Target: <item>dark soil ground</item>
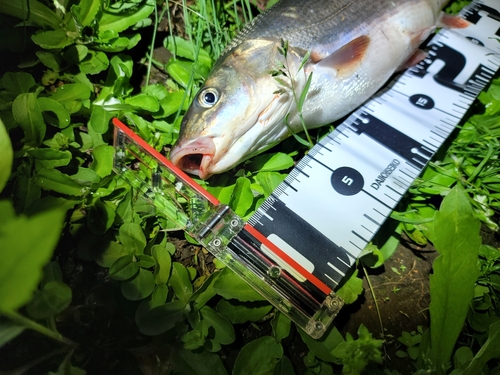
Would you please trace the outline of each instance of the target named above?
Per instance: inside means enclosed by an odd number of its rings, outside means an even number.
[[[61,333],[78,344],[73,357],[73,364],[86,369],[88,374],[159,375],[158,360],[168,367],[169,352],[161,342],[166,337],[158,338],[145,337],[138,332],[134,319],[136,304],[124,299],[119,288],[119,284],[108,277],[107,270],[92,262],[80,260],[70,252],[65,258],[62,253],[59,258],[64,274],[65,280],[73,290],[73,304],[58,318],[57,325]],[[404,237],[391,258],[381,268],[368,270],[373,290],[369,288],[367,275],[363,275],[365,293],[356,303],[344,307],[333,323],[344,335],[348,332],[355,336],[360,324],[365,325],[375,338],[382,338],[386,341],[383,348],[384,360],[382,367],[397,370],[402,374],[411,374],[416,370],[408,358],[399,358],[395,352],[406,349],[397,341],[403,331],[414,331],[419,326],[428,327],[429,279],[433,260],[439,255],[431,246],[423,248],[416,246]],[[68,352],[59,345],[33,332],[27,331],[0,349],[0,375],[29,374],[36,375],[54,371]],[[261,336],[271,334],[270,315],[255,324],[235,325],[236,341],[232,344],[224,347],[219,354],[230,373],[238,353],[245,344]],[[199,246],[195,246],[184,240],[181,232],[175,232],[171,238],[177,249],[174,259],[186,265],[196,267],[199,275],[208,274],[214,271],[213,256]],[[295,329],[284,343],[285,352],[293,361],[297,374],[303,374],[305,370],[303,359],[308,350]],[[499,247],[498,237],[485,231],[482,236],[489,243]],[[380,319],[374,301],[374,294],[378,303]]]

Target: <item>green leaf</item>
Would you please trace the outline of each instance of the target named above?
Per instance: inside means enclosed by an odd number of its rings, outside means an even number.
[[[91,253],[92,257],[97,264],[102,267],[106,268],[110,268],[113,263],[118,259],[126,255],[128,255],[122,245],[116,242],[112,242],[110,241],[105,249],[100,251],[96,251]]]
[[[288,337],[290,333],[291,324],[291,320],[289,318],[279,311],[277,311],[273,319],[272,318],[271,324],[273,331],[273,335],[277,342],[279,343],[284,339]]]
[[[256,175],[256,179],[262,187],[264,191],[264,196],[267,198],[276,188],[284,179],[287,176],[274,172],[260,172]]]
[[[40,109],[43,113],[43,116],[46,122],[54,126],[62,129],[68,127],[71,121],[69,112],[65,109],[63,105],[53,99],[44,97],[38,98],[38,102]]]
[[[32,75],[28,73],[22,72],[8,72],[3,75],[2,80],[2,84],[4,88],[8,91],[17,95],[23,93],[28,93],[31,88],[35,85],[35,81]]]
[[[105,134],[108,130],[110,125],[111,117],[112,119],[112,114],[99,105],[93,105],[89,123],[89,124],[93,129],[96,132],[100,134]]]
[[[182,343],[183,341],[183,347],[187,349],[195,350],[205,345],[205,341],[206,335],[208,332],[203,331],[203,332],[197,329],[186,332],[181,338]],[[200,327],[206,327],[203,321],[202,323],[197,325]],[[220,344],[219,347],[220,349]]]
[[[248,169],[262,172],[281,171],[290,168],[294,165],[293,157],[283,153],[279,152],[272,154],[264,154],[254,157],[248,165]]]
[[[167,64],[166,69],[169,75],[179,84],[184,88],[188,87],[191,77],[193,73],[193,63],[191,62],[175,60],[172,60]]]
[[[214,284],[215,280],[220,276],[220,272],[213,272],[204,282],[198,290],[190,297],[190,301],[194,302],[196,308],[200,309],[212,298],[216,295],[216,291],[214,289]]]
[[[193,286],[187,270],[183,265],[175,261],[172,265],[172,272],[170,278],[169,283],[172,287],[176,296],[182,301],[186,304],[193,293]]]
[[[500,346],[500,321],[496,321],[496,322],[490,325],[488,333],[488,338],[481,348],[477,353],[473,359],[464,371],[462,375],[471,375],[480,374],[488,362],[492,359],[500,359],[500,353],[498,349]]]
[[[46,132],[46,127],[39,104],[35,93],[24,93],[17,96],[12,105],[12,110],[15,121],[17,122],[22,129],[25,135],[25,143],[30,146],[39,146],[42,142]]]
[[[140,300],[145,298],[149,296],[153,291],[155,287],[154,277],[152,273],[146,269],[140,268],[138,274],[130,280],[121,282],[121,291],[124,296],[128,299],[134,301]]]
[[[147,243],[146,238],[142,229],[140,225],[136,223],[125,223],[120,227],[119,232],[119,238],[124,247],[128,253],[137,255],[142,254]]]
[[[41,195],[41,191],[40,187],[33,183],[33,179],[30,173],[26,173],[25,167],[20,170],[24,170],[26,174],[21,174],[17,179],[14,189],[16,200],[16,207],[22,212],[27,211],[29,207],[40,199]]]
[[[116,55],[111,58],[106,81],[95,103],[96,104],[102,105],[111,98],[115,101],[117,97],[123,97],[128,95],[133,89],[129,82],[131,76],[133,71],[133,62],[131,57],[127,55]]]
[[[12,167],[13,157],[13,151],[12,146],[9,135],[4,125],[2,120],[0,118],[0,150],[2,150],[2,156],[0,159],[0,194],[7,183],[10,176]]]
[[[457,184],[443,200],[439,211],[436,214],[434,226],[436,237],[434,243],[436,250],[441,254],[433,263],[434,272],[430,278],[430,284],[431,302],[429,307],[431,324],[431,354],[438,371],[449,361],[457,339],[465,320],[470,303],[474,295],[474,288],[478,273],[476,265],[482,238],[479,236],[480,222],[474,215],[468,198],[462,188]]]
[[[129,104],[135,107],[151,112],[157,112],[160,108],[158,100],[152,96],[145,94],[139,94],[125,99],[125,103]]]
[[[22,216],[14,217],[12,204],[8,201],[0,201],[0,249],[2,249],[2,260],[0,264],[0,311],[16,310],[28,302],[42,277],[43,268],[49,260],[60,237],[65,212],[61,210],[53,210],[28,217]]]
[[[287,356],[283,356],[279,362],[277,364],[274,370],[273,375],[295,375],[295,373],[292,362],[291,361]]]
[[[364,291],[363,286],[363,281],[357,276],[359,272],[357,268],[354,272],[340,289],[337,290],[336,293],[346,304],[350,304],[356,301],[363,292]]]
[[[344,366],[344,369],[348,368],[352,374],[361,374],[365,368],[370,362],[381,363],[382,361],[382,357],[381,348],[383,344],[383,340],[379,340],[373,339],[372,335],[362,323],[358,330],[358,334],[359,338],[355,340],[348,332],[346,336],[346,341],[341,343],[333,350],[331,354],[338,358]]]
[[[240,277],[228,268],[225,268],[214,283],[214,291],[226,299],[236,299],[243,302],[250,301],[262,301],[267,300],[257,292]]]
[[[227,300],[221,299],[217,305],[217,311],[232,323],[237,324],[245,323],[249,321],[254,322],[259,320],[269,313],[273,307],[267,301],[257,302],[241,302],[233,299]]]
[[[45,49],[58,49],[63,48],[73,43],[74,39],[68,37],[65,31],[61,29],[55,29],[57,30],[42,31],[36,34],[32,35],[32,39],[34,43]]]
[[[238,355],[234,366],[233,375],[272,375],[277,362],[283,357],[283,347],[270,336],[263,336],[247,344],[243,347]]]
[[[44,285],[42,290],[36,292],[33,298],[26,307],[28,314],[35,319],[44,319],[49,318],[62,312],[70,305],[72,298],[72,291],[70,287],[61,281],[51,281]]]
[[[69,67],[70,66],[76,65],[80,62],[86,57],[89,52],[88,46],[77,44],[75,45],[69,46],[69,47],[65,49],[63,55],[63,59]]]
[[[160,107],[158,113],[157,111],[154,115],[155,118],[164,118],[169,116],[177,112],[181,107],[187,103],[186,96],[186,92],[182,91],[169,92],[164,98],[162,98],[159,102]]]
[[[123,51],[128,48],[132,44],[128,37],[119,37],[107,41],[104,43],[98,45],[97,48],[105,52],[110,53],[114,52],[114,53]]]
[[[234,211],[239,216],[243,217],[253,204],[253,193],[250,187],[251,184],[249,179],[245,177],[239,177],[236,182],[236,184],[229,205]]]
[[[20,326],[14,323],[6,322],[7,323],[0,324],[0,348],[12,340],[24,331],[26,328],[22,326]]]
[[[212,65],[212,61],[208,53],[203,49],[197,49],[193,43],[178,36],[168,36],[164,41],[165,48],[172,52],[174,56],[178,56],[183,57],[192,61],[197,61],[209,67]]]
[[[148,269],[153,267],[155,264],[155,262],[154,258],[148,255],[142,254],[138,255],[137,256],[137,262],[140,267]]]
[[[140,332],[146,335],[159,335],[173,328],[175,324],[184,320],[184,311],[186,304],[182,301],[174,301],[153,308],[140,317],[136,322]]]
[[[224,174],[218,175],[213,176],[208,187],[208,191],[219,200],[222,204],[228,204],[231,199],[235,187],[234,178],[225,172]]]
[[[104,52],[98,51],[93,51],[91,50],[85,58],[79,65],[81,72],[85,74],[91,74],[89,75],[97,74],[107,69],[109,65],[109,60],[107,56]]]
[[[208,306],[204,306],[200,311],[204,322],[213,328],[213,334],[211,334],[212,338],[218,343],[223,345],[227,345],[233,343],[235,339],[235,332],[232,324],[225,318],[219,314],[214,310]]]
[[[29,20],[41,26],[47,26],[53,29],[57,29],[62,21],[54,12],[37,0],[28,0],[29,2],[25,0],[11,0],[7,1],[0,1],[0,13],[7,14],[23,20]]]
[[[45,168],[52,168],[57,167],[64,166],[68,165],[72,158],[71,152],[67,151],[61,151],[48,148],[40,148],[38,149],[33,149],[28,151],[28,154],[35,158],[36,165],[38,169]]]
[[[88,190],[88,189],[72,179],[71,177],[63,173],[56,169],[47,169],[43,168],[38,171],[34,177],[35,184],[45,190],[49,190],[57,192],[63,194],[75,196],[83,196]]]
[[[70,177],[75,181],[82,185],[89,186],[93,184],[99,183],[101,181],[101,177],[95,172],[92,170],[88,168],[79,167],[77,173],[71,176]]]
[[[125,30],[131,26],[135,25],[138,22],[146,18],[154,11],[155,5],[155,0],[146,0],[133,12],[129,9],[127,9],[122,12],[116,13],[104,12],[99,22],[99,33],[102,33],[108,30],[111,30],[118,33]]]
[[[110,267],[109,272],[110,277],[116,280],[125,280],[129,279],[133,277],[137,274],[139,270],[139,266],[134,260],[134,254],[128,254],[123,256],[122,256],[115,260]]]
[[[344,340],[341,334],[336,327],[332,326],[332,328],[327,331],[321,339],[314,339],[302,330],[298,328],[298,331],[302,339],[312,353],[317,357],[323,361],[328,362],[332,362],[337,363],[337,358],[332,355],[332,351],[340,344],[344,342]]]
[[[101,0],[81,0],[79,4],[71,6],[71,12],[75,18],[78,23],[82,26],[89,26],[94,20],[100,8],[101,4]]]
[[[113,162],[114,162],[113,158],[115,150],[113,146],[105,145],[101,145],[97,147],[92,151],[93,161],[91,167],[92,170],[97,173],[101,177],[105,177],[112,173],[113,167]]]
[[[87,218],[87,224],[92,233],[99,235],[104,234],[112,225],[115,219],[115,208],[98,198],[95,201],[93,205],[89,207]]]
[[[71,114],[78,112],[80,110],[82,105],[82,101],[86,100],[90,98],[91,92],[89,88],[85,84],[81,83],[67,83],[57,88],[57,90],[51,95],[51,99],[57,101],[64,106],[65,109]]]
[[[154,271],[154,275],[156,284],[163,284],[167,283],[170,277],[171,270],[172,266],[171,255],[164,246],[158,245],[154,245],[151,249],[151,253],[156,263]]]
[[[61,55],[56,54],[46,51],[38,51],[37,50],[36,55],[39,59],[41,63],[47,67],[55,72],[60,72],[62,69],[61,64],[62,66],[62,60],[60,56]]]
[[[185,375],[227,375],[227,372],[219,355],[205,351],[200,351],[202,352],[187,350],[189,349],[180,348],[177,354],[172,356],[172,360],[174,369],[174,373]]]

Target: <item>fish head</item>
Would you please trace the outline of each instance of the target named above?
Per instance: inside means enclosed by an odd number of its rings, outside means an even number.
[[[268,40],[249,40],[242,43],[219,61],[194,99],[182,121],[179,138],[170,153],[170,160],[180,169],[205,179],[214,174],[227,171],[242,161],[284,138],[270,129],[278,123],[285,132],[282,122],[286,113],[281,104],[288,101],[287,96],[276,92],[278,88],[277,82],[270,74],[271,66],[276,63],[275,56],[277,49],[277,42]]]

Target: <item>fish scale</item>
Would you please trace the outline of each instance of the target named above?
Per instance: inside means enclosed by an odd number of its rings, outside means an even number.
[[[288,176],[262,204],[246,223],[193,181],[188,176],[117,120],[115,170],[126,178],[157,206],[159,210],[180,225],[311,336],[317,338],[323,334],[341,307],[343,301],[333,292],[352,272],[356,260],[440,146],[461,120],[477,95],[489,82],[500,65],[498,42],[490,43],[500,32],[500,2],[493,0],[477,0],[461,13],[472,24],[468,28],[456,31],[442,30],[430,43],[430,53],[426,59],[400,75],[317,144],[296,166]],[[200,207],[195,215],[187,213],[185,218],[175,205],[169,209],[165,194],[172,194],[172,186],[191,205]],[[144,164],[154,178],[142,175],[138,169],[127,164],[127,155],[132,155]]]
[[[256,18],[237,35],[224,51],[223,56],[229,53],[246,39],[275,38],[277,34],[294,46],[309,51],[323,44],[331,45],[332,52],[336,47],[354,36],[363,35],[372,24],[390,16],[393,10],[421,2],[414,0],[388,0],[366,1],[340,0],[335,1],[327,0],[316,0],[304,2],[299,0],[281,0],[274,6],[264,12],[261,16]],[[437,9],[441,9],[450,0],[442,0],[436,3]],[[345,30],[351,30],[347,35]]]

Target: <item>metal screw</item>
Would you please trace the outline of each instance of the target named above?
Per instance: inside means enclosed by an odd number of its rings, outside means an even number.
[[[315,329],[319,331],[324,329],[324,327],[323,323],[319,322],[316,322],[315,327]]]
[[[276,279],[280,277],[281,275],[281,268],[277,266],[271,266],[269,270],[268,271],[269,276],[272,278]]]
[[[233,227],[237,227],[239,225],[239,221],[236,219],[232,219],[230,223],[230,226]]]
[[[332,299],[331,302],[331,304],[332,308],[336,308],[339,307],[340,303],[338,299],[334,298],[336,299]]]
[[[222,243],[222,242],[219,238],[215,238],[212,242],[213,246],[218,247],[220,247]]]

